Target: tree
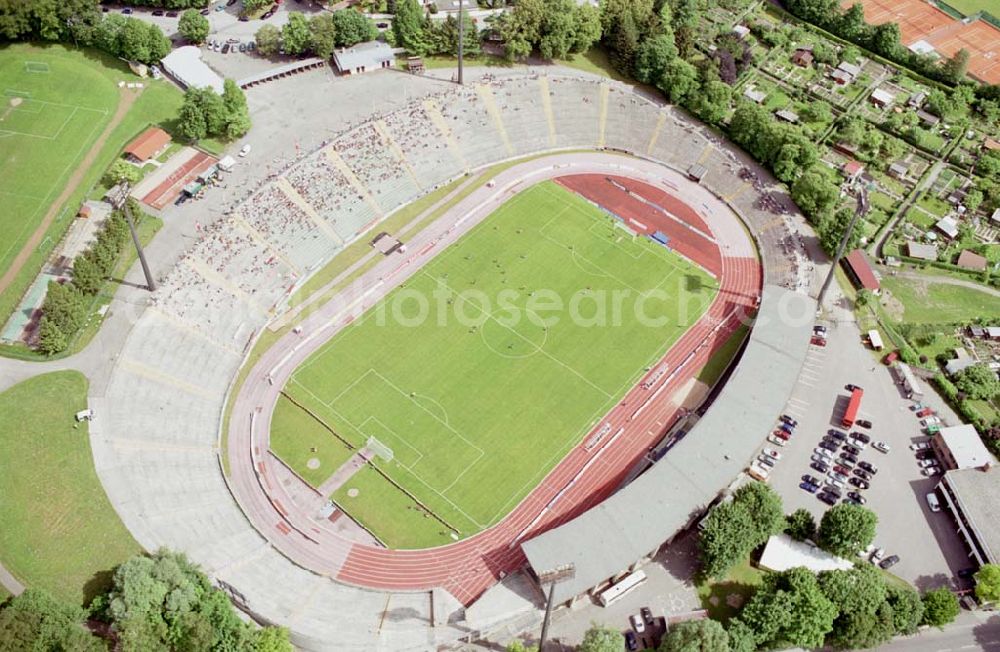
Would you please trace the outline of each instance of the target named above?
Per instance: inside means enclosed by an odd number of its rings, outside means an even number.
[[[623,648],[623,639],[621,633],[616,629],[601,626],[593,624],[586,632],[582,641],[577,648],[578,652],[620,652]]]
[[[728,643],[731,652],[756,652],[757,648],[754,631],[737,617],[730,620],[727,629]]]
[[[378,37],[378,30],[373,21],[363,14],[353,9],[342,9],[332,13],[331,17],[336,34],[336,46],[341,47],[349,47],[361,42],[373,40]]]
[[[321,13],[314,16],[309,20],[310,42],[310,49],[315,55],[324,59],[329,59],[332,55],[336,47],[337,32],[334,23],[333,15],[328,13]]]
[[[721,81],[710,81],[702,86],[701,90],[695,98],[692,109],[700,118],[706,122],[714,124],[720,123],[726,116],[731,108],[732,88],[727,84]]]
[[[845,206],[832,215],[824,216],[821,220],[817,230],[823,250],[829,255],[833,256],[838,249],[846,231],[853,217],[854,209]],[[845,251],[851,251],[857,247],[860,241],[861,234],[859,229],[855,227],[845,247]]]
[[[394,17],[392,23],[392,28],[396,44],[411,53],[417,55],[425,54],[425,41],[423,27],[423,13],[417,0],[396,0]]]
[[[22,594],[11,599],[0,611],[0,649],[11,650],[101,652],[108,649],[103,641],[89,633],[84,627],[85,613],[77,607],[60,602],[44,591],[28,587]]]
[[[506,648],[506,652],[538,652],[537,646],[529,646],[525,645],[521,640],[515,640],[508,644]]]
[[[667,634],[663,639],[659,648],[659,652],[730,652],[727,632],[718,621],[709,619],[701,619],[699,620],[688,620],[671,626]]]
[[[970,53],[964,48],[960,48],[952,57],[942,64],[941,71],[945,78],[952,83],[956,84],[962,81],[965,77],[968,67],[970,59]]]
[[[995,372],[985,363],[977,363],[962,370],[955,376],[954,383],[958,389],[972,399],[977,400],[983,399],[988,400],[1000,393],[1000,383]]]
[[[119,48],[120,56],[130,60],[144,62],[149,61],[151,55],[148,31],[144,22],[128,17],[123,24],[119,37]]]
[[[622,15],[622,20],[615,26],[610,42],[612,63],[618,70],[626,74],[634,69],[635,58],[637,54],[641,35],[631,12],[627,12]]]
[[[924,610],[922,624],[934,626],[939,628],[953,621],[958,614],[960,609],[957,597],[946,586],[923,593],[922,599]]]
[[[187,9],[181,16],[178,22],[178,31],[187,41],[200,44],[204,42],[210,31],[210,25],[208,19],[195,9]]]
[[[819,590],[816,575],[801,566],[784,572],[768,574],[764,578],[762,586],[754,593],[741,612],[740,618],[754,633],[754,639],[759,647],[797,647],[813,648],[822,646],[825,637],[832,629],[832,623],[838,612],[836,606]]]
[[[808,509],[800,508],[787,517],[785,531],[790,536],[799,541],[803,541],[814,538],[816,531],[816,524],[812,514]]]
[[[263,8],[272,4],[272,0],[243,0],[242,4],[244,13],[253,13]]]
[[[575,11],[575,32],[571,48],[571,52],[577,53],[586,51],[601,39],[600,13],[598,8],[589,3],[577,4]]]
[[[897,59],[902,48],[900,28],[897,23],[888,22],[877,25],[872,28],[872,34],[870,44],[873,51],[889,59]]]
[[[871,544],[874,538],[877,524],[877,516],[869,509],[849,503],[839,503],[824,513],[818,531],[818,546],[836,555],[850,557]]]
[[[299,55],[304,53],[309,49],[310,41],[310,35],[309,22],[303,13],[299,12],[289,12],[286,24],[282,27],[281,34],[282,45],[286,53],[290,55]]]
[[[885,582],[876,568],[866,564],[847,570],[837,570],[819,573],[818,580],[820,590],[837,607],[839,614],[834,622],[830,640],[840,648],[869,647],[888,640],[894,632],[891,608],[883,608],[887,594]]]
[[[894,631],[898,634],[908,635],[916,632],[918,626],[922,620],[923,612],[923,604],[918,593],[910,587],[906,588],[887,583],[886,590],[886,602],[892,609],[892,615]]]
[[[279,52],[281,45],[281,32],[275,25],[267,24],[260,27],[257,31],[255,37],[257,45],[257,50],[264,56],[269,57],[275,55]]]
[[[244,92],[232,79],[225,79],[222,97],[222,102],[225,112],[225,136],[230,139],[235,139],[245,134],[251,126],[248,108]]]
[[[984,602],[996,602],[1000,601],[1000,565],[994,564],[985,564],[979,570],[974,577],[976,583],[975,592],[978,599]]]
[[[208,127],[206,119],[200,107],[193,99],[189,99],[186,93],[185,100],[180,109],[178,118],[180,131],[187,138],[192,141],[198,140],[204,138],[208,135]],[[189,93],[193,89],[189,88]]]
[[[721,578],[735,564],[747,556],[752,550],[765,542],[774,533],[782,530],[784,521],[780,498],[768,486],[761,483],[752,483],[742,487],[734,493],[732,501],[722,503],[713,508],[705,522],[705,526],[699,538],[699,546],[704,576],[711,578]]]
[[[82,327],[87,315],[87,308],[80,293],[72,283],[60,283],[50,280],[42,307],[43,315],[47,316],[59,330],[67,336],[74,334]]]
[[[164,649],[168,650],[219,649],[238,650],[255,648],[258,643],[273,651],[290,652],[292,648],[287,639],[287,634],[275,633],[264,635],[255,632],[239,618],[227,596],[213,587],[206,576],[182,554],[161,550],[150,556],[141,555],[133,557],[114,570],[112,587],[107,597],[104,615],[109,618],[125,649]]]
[[[647,39],[641,44],[636,56],[634,73],[637,79],[643,83],[654,84],[663,74],[668,64],[677,57],[678,53],[672,32],[668,32]]]
[[[697,69],[691,64],[681,58],[676,58],[668,62],[656,85],[659,89],[666,94],[672,103],[681,103],[690,95],[697,91],[699,87],[699,77]]]
[[[126,181],[133,184],[139,180],[141,176],[139,169],[134,165],[122,159],[117,159],[104,175],[104,181],[107,185],[112,186],[121,182]]]
[[[839,192],[837,187],[823,171],[815,167],[808,170],[796,179],[792,185],[791,194],[793,200],[814,223],[820,223],[822,217],[827,215],[836,202]]]
[[[43,315],[39,323],[38,340],[37,347],[40,352],[46,355],[52,355],[60,352],[66,349],[68,345],[68,340],[66,336],[53,320],[47,316]],[[3,631],[2,620],[2,613],[0,613],[0,632]],[[0,640],[3,640],[3,635],[0,633]]]
[[[831,106],[828,102],[821,100],[816,100],[808,103],[802,112],[802,118],[807,122],[830,122],[833,117]]]
[[[90,257],[82,255],[74,259],[73,268],[73,284],[84,294],[91,295],[95,295],[102,285],[104,277],[102,271]]]

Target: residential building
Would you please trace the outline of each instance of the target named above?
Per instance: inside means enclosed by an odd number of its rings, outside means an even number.
[[[948,238],[953,239],[957,238],[959,234],[958,227],[958,223],[956,219],[952,217],[943,217],[935,224],[935,228]]]
[[[879,108],[885,108],[891,106],[895,100],[895,95],[884,89],[878,88],[873,91],[869,98],[870,103]]]
[[[996,465],[996,460],[983,443],[981,438],[975,427],[971,424],[940,428],[938,435],[931,439],[931,444],[938,458],[946,470],[976,469]]]
[[[747,26],[739,24],[733,27],[732,32],[735,36],[741,40],[745,39],[750,33],[750,30]]]
[[[890,176],[900,180],[905,180],[908,173],[908,165],[902,162],[895,162],[889,165],[888,173]]]
[[[841,70],[834,70],[830,75],[836,84],[841,86],[850,84],[854,78],[850,74],[845,72]]]
[[[997,526],[1000,521],[1000,472],[993,466],[987,468],[971,468],[946,472],[937,488],[954,519],[956,528],[970,551],[970,555],[979,565],[1000,563],[1000,530]]]
[[[814,60],[813,54],[810,49],[802,48],[797,48],[793,54],[791,59],[794,64],[801,67],[808,67],[812,65]]]
[[[162,154],[169,146],[171,142],[171,136],[161,129],[156,127],[150,127],[128,144],[124,150],[127,159],[135,163],[141,164]]]
[[[861,70],[860,66],[843,61],[838,64],[837,69],[845,73],[850,76],[851,80],[852,80],[861,74]]]
[[[961,268],[973,271],[985,271],[988,262],[986,258],[969,250],[963,250],[957,258],[956,264]]]
[[[791,124],[797,124],[799,121],[799,117],[794,111],[783,109],[775,112],[776,117],[782,120]]]
[[[938,256],[938,249],[936,245],[932,244],[925,244],[911,241],[906,243],[907,255],[912,258],[930,261],[936,261]]]
[[[880,282],[864,251],[860,249],[855,249],[843,259],[846,271],[854,284],[858,287],[862,289],[868,290],[877,295],[880,290]]]
[[[370,41],[368,42],[360,43],[350,48],[342,48],[335,51],[333,55],[334,62],[339,72],[344,75],[359,74],[369,71],[394,67],[395,57],[392,47],[381,41]]]
[[[991,137],[986,137],[983,144],[983,148],[990,151],[1000,151],[1000,141],[997,140]]]
[[[766,100],[767,94],[761,91],[757,90],[753,86],[748,86],[743,93],[744,97],[757,104],[762,104]]]
[[[925,126],[932,127],[937,126],[940,122],[940,118],[922,109],[916,111],[916,114],[920,120]]]
[[[927,93],[922,91],[918,91],[910,95],[907,101],[907,106],[912,108],[919,109],[923,106],[926,101],[927,97]]]
[[[858,161],[854,160],[848,160],[842,167],[842,171],[850,181],[853,181],[864,172],[864,165]]]

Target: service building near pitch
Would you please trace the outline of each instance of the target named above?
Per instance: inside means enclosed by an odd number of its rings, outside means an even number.
[[[653,558],[662,547],[700,518],[733,484],[750,463],[764,436],[756,433],[768,433],[786,403],[808,352],[816,305],[813,299],[775,285],[765,285],[757,317],[743,352],[727,382],[697,411],[704,414],[657,462],[602,503],[562,525],[520,544],[536,580],[557,568],[574,567],[575,574],[554,585],[554,604],[572,603],[585,593],[596,595]],[[731,424],[739,422],[742,427],[735,432]]]
[[[343,75],[359,74],[370,71],[393,67],[395,63],[395,55],[393,49],[387,44],[381,41],[371,41],[362,43],[349,48],[343,48],[336,50],[333,54],[333,59],[338,71]]]
[[[222,94],[224,87],[224,80],[201,59],[201,51],[197,46],[189,45],[177,48],[161,60],[161,64],[166,72],[185,88],[212,88],[215,92]]]
[[[1000,472],[995,459],[983,443],[974,426],[967,424],[942,429],[932,440],[933,449],[948,470],[937,487],[954,519],[957,531],[965,542],[973,559],[980,565],[988,563],[1000,563],[1000,528],[996,527],[1000,520]]]

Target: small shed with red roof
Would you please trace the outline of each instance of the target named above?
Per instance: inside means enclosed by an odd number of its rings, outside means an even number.
[[[845,269],[854,284],[861,289],[868,290],[875,294],[879,294],[880,286],[879,281],[872,266],[863,250],[859,249],[855,249],[844,258]]]

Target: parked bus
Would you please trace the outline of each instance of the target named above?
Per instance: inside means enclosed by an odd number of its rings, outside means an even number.
[[[853,426],[859,410],[863,394],[863,390],[860,388],[853,389],[846,409],[842,421],[842,426],[845,428],[849,428]]]
[[[601,593],[598,597],[603,607],[607,607],[626,595],[632,590],[644,583],[647,579],[646,574],[641,570],[637,570],[624,578],[612,586]]]

